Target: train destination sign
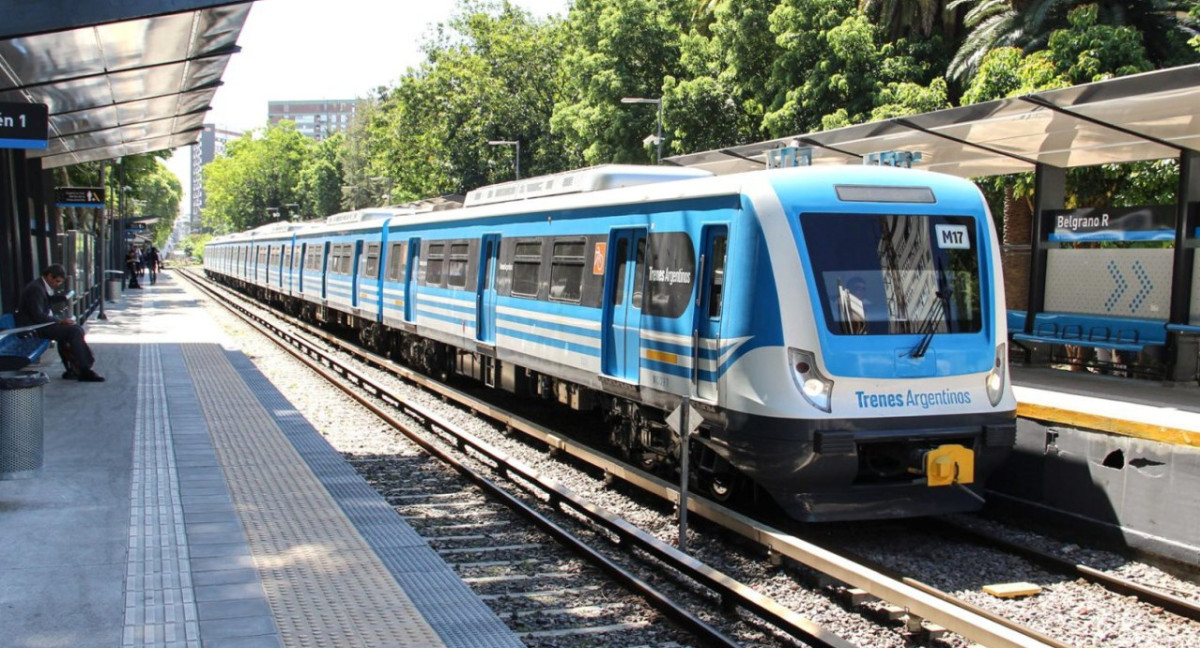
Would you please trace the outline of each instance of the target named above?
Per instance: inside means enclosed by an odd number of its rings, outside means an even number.
[[[29,149],[46,149],[48,137],[48,108],[46,104],[0,102],[0,148]]]
[[[56,207],[103,207],[105,203],[105,197],[104,188],[94,187],[61,187],[55,189]]]

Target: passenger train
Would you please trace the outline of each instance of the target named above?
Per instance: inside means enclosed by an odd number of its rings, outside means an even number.
[[[703,418],[689,446],[698,484],[721,501],[740,493],[767,494],[798,521],[822,521],[906,517],[979,509],[983,482],[1011,450],[1015,437],[1015,404],[1007,370],[1005,303],[996,234],[983,196],[969,181],[931,172],[876,166],[799,167],[720,176],[693,169],[611,165],[486,187],[470,193],[462,205],[431,203],[355,211],[308,224],[280,223],[214,239],[205,247],[206,274],[307,319],[353,329],[367,346],[435,375],[459,374],[510,393],[557,400],[573,409],[603,412],[610,425],[609,439],[632,460],[647,467],[675,466],[681,442],[667,415],[686,402]]]

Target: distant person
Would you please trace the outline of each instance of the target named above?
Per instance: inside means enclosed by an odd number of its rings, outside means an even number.
[[[65,281],[65,271],[62,265],[52,264],[43,270],[40,278],[33,280],[22,290],[15,319],[18,326],[29,326],[37,324],[51,324],[35,330],[40,338],[55,341],[66,371],[63,375],[63,379],[77,379],[82,382],[102,382],[106,379],[93,371],[94,357],[86,342],[84,329],[70,317],[60,318],[56,317],[51,306],[51,298]]]
[[[160,262],[160,257],[157,249],[153,246],[151,246],[145,255],[145,261],[150,277],[150,282],[153,286],[155,284]]]
[[[130,248],[127,253],[125,261],[128,278],[127,289],[141,289],[138,279],[138,258],[134,248]]]

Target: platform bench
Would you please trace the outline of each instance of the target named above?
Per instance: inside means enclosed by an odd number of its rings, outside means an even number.
[[[1024,332],[1025,313],[1020,311],[1009,311],[1008,319],[1012,341],[1020,343],[1062,345],[1074,345],[1130,352],[1141,352],[1150,346],[1165,346],[1167,339],[1167,327],[1164,321],[1133,318],[1066,313],[1039,313],[1035,315],[1031,334]]]
[[[8,371],[20,369],[30,364],[38,362],[41,356],[50,346],[50,341],[39,337],[34,331],[37,327],[16,327],[14,316],[10,314],[0,315],[0,370]]]

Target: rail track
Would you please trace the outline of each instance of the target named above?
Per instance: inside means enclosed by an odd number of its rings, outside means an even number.
[[[505,433],[517,433],[600,476],[606,483],[625,482],[677,508],[679,500],[678,488],[512,412],[411,371],[317,330],[300,335],[290,331],[300,323],[268,324],[261,321],[253,325],[273,332],[309,366],[343,386],[355,386],[358,400],[397,427],[404,418],[420,422],[438,441],[416,441],[439,458],[448,446],[466,454],[466,459],[442,458],[475,483],[499,490],[494,481],[514,480],[546,510],[520,512],[525,519],[546,518],[554,536],[577,556],[592,552],[580,535],[590,535],[592,543],[621,549],[620,558],[592,557],[592,566],[655,607],[656,612],[619,613],[633,608],[631,603],[596,602],[586,594],[612,590],[602,584],[576,591],[579,567],[551,567],[576,564],[551,558],[526,560],[538,542],[505,541],[487,549],[474,546],[488,538],[507,538],[509,532],[488,531],[488,523],[449,515],[449,511],[492,507],[461,507],[459,492],[425,494],[392,484],[391,478],[379,477],[379,490],[419,528],[429,528],[429,541],[457,565],[457,556],[469,556],[460,564],[465,578],[486,597],[529,602],[530,598],[492,591],[517,583],[530,584],[529,593],[556,590],[547,583],[571,579],[552,615],[524,609],[497,609],[533,646],[543,639],[596,632],[629,633],[632,640],[639,625],[661,631],[651,620],[655,614],[669,617],[704,645],[739,645],[739,636],[769,637],[777,642],[754,645],[857,645],[849,640],[654,536],[543,478],[538,470],[517,461],[439,415],[405,403],[364,369],[351,367],[336,358],[344,355],[432,391],[440,399],[457,403],[469,417],[486,417]],[[1026,646],[1065,646],[1070,645],[926,584],[917,578],[851,559],[701,498],[688,497],[688,512],[752,542],[776,563],[800,565],[807,572],[819,574],[845,595],[845,607],[882,610],[906,643],[919,640],[943,645]],[[582,614],[597,620],[594,625],[569,629],[540,626],[557,616],[576,620]],[[648,581],[694,583],[692,592],[667,595],[648,585]],[[550,516],[586,521],[585,531],[572,534]],[[748,632],[727,621],[730,617],[751,617]],[[652,561],[661,575],[637,576]],[[239,303],[238,309],[253,309],[242,297],[221,297]],[[487,465],[492,478],[466,463]],[[437,510],[440,514],[416,516],[405,512]],[[528,539],[528,532],[512,531],[512,537]],[[630,560],[633,548],[647,560]],[[735,631],[718,631],[708,620]],[[492,497],[517,499],[511,495],[497,494]],[[740,609],[741,615],[721,613]],[[705,600],[719,603],[704,608]],[[359,465],[368,474],[373,467]],[[255,318],[269,321],[281,316]],[[429,434],[408,430],[409,435]]]

